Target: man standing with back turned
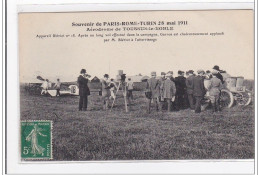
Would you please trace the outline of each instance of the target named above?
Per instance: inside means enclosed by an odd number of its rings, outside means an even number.
[[[184,76],[184,72],[180,70],[178,72],[178,76],[176,77],[175,78],[176,91],[175,106],[175,110],[179,111],[180,109],[184,109],[185,107],[185,100],[186,84],[186,78]]]
[[[191,110],[194,110],[195,109],[194,104],[193,89],[194,83],[194,79],[195,77],[192,70],[190,70],[187,72],[188,76],[186,79],[186,83],[187,93],[189,103]]]
[[[86,74],[86,70],[84,69],[83,68],[80,72],[81,75],[78,77],[77,81],[79,88],[79,97],[80,95],[79,104],[79,111],[85,111],[87,110],[88,100],[88,96],[90,95],[90,91],[88,85],[88,79],[89,75]]]
[[[204,79],[203,74],[204,76],[204,71],[200,69],[200,70],[197,71],[198,75],[194,78],[193,93],[193,95],[195,99],[195,113],[200,113],[201,111],[201,102],[204,96],[206,91],[204,85]]]

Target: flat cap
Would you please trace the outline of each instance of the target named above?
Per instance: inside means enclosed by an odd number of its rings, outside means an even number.
[[[173,71],[168,71],[167,75],[168,74],[169,74],[173,75]]]
[[[172,74],[168,72],[166,75],[166,77],[172,77]]]
[[[154,71],[152,71],[151,74],[152,77],[153,75],[156,76],[156,72]]]
[[[197,71],[198,74],[203,73],[205,73],[204,70],[200,69]]]

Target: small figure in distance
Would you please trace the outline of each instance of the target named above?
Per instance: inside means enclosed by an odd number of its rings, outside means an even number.
[[[110,81],[109,85],[110,87],[110,94],[111,94],[109,98],[110,99],[115,99],[116,98],[115,91],[117,90],[117,86],[116,83],[115,83],[113,78],[111,78]]]
[[[47,95],[48,94],[48,90],[51,86],[51,81],[50,83],[48,79],[45,79],[41,86],[42,88],[41,95]]]
[[[56,88],[56,97],[59,96],[60,96],[60,92],[61,84],[60,80],[58,77],[56,84],[55,82],[54,88]]]
[[[126,87],[127,85],[127,98],[130,105],[133,100],[133,96],[134,84],[131,80],[131,78],[128,78],[128,81]]]
[[[111,87],[109,85],[109,76],[108,74],[104,74],[104,78],[101,80],[102,96],[103,106],[103,110],[108,110],[109,101],[110,93],[110,89]]]

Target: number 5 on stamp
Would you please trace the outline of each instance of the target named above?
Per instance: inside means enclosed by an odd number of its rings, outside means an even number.
[[[28,121],[21,121],[21,158],[24,159],[52,159],[52,121],[44,120],[30,120]]]

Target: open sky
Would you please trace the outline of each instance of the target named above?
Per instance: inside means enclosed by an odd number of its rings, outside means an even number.
[[[19,46],[20,82],[32,82],[36,81],[36,76],[40,75],[53,81],[57,78],[61,78],[61,81],[75,81],[81,69],[85,68],[92,77],[97,76],[100,78],[106,73],[110,73],[111,77],[115,77],[117,71],[122,69],[128,75],[135,75],[140,73],[144,75],[150,75],[150,71],[156,71],[159,75],[161,71],[166,71],[173,70],[176,76],[178,70],[199,70],[197,69],[211,70],[214,65],[219,65],[221,69],[226,70],[231,76],[243,76],[249,79],[254,79],[254,42],[253,19],[253,11],[249,10],[235,10],[227,11],[184,11],[144,12],[108,12],[70,13],[36,13],[32,14],[28,13],[19,15]],[[36,35],[53,34],[89,34],[92,32],[86,32],[86,27],[72,27],[72,22],[90,22],[119,21],[174,21],[177,20],[188,20],[188,26],[175,26],[173,31],[138,31],[138,33],[170,33],[203,32],[224,32],[224,35],[214,36],[169,36],[155,37],[157,42],[114,42],[104,43],[104,38],[100,37],[74,38],[56,38],[38,39]],[[136,31],[131,31],[127,32],[117,32],[120,33],[131,33],[135,35]]]

